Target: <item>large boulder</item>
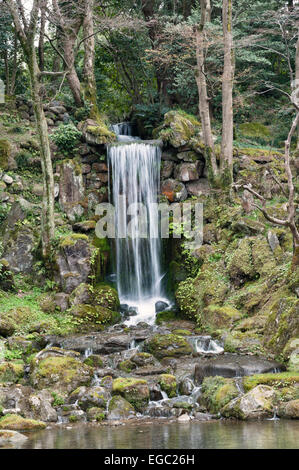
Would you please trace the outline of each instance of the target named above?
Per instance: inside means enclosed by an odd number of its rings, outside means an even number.
[[[15,383],[19,381],[24,375],[24,364],[22,363],[8,362],[1,362],[0,365],[0,383],[4,383],[8,382],[11,383]]]
[[[43,421],[38,421],[31,419],[24,418],[18,415],[14,414],[10,415],[9,414],[0,419],[0,429],[5,429],[17,431],[34,431],[44,429],[46,428],[46,423],[42,422]]]
[[[297,400],[292,400],[281,404],[278,409],[278,416],[281,417],[291,419],[299,419],[299,399],[295,399]]]
[[[84,186],[81,165],[77,160],[64,160],[60,165],[59,196],[59,201],[61,208],[66,214],[70,221],[75,221],[77,217],[83,216],[84,210],[82,204],[84,197]]]
[[[87,236],[82,234],[71,234],[73,235],[66,236],[61,239],[56,256],[56,280],[63,292],[70,293],[82,283],[86,283],[88,281],[92,271],[91,260],[93,249],[90,244]]]
[[[259,385],[243,396],[235,399],[222,408],[221,414],[226,417],[232,417],[244,420],[268,418],[273,416],[274,408],[274,403],[276,395],[273,388],[263,385]]]
[[[92,379],[93,373],[93,369],[74,357],[60,356],[52,356],[44,358],[43,356],[40,358],[34,359],[31,365],[30,383],[38,390],[45,389],[65,393],[69,393],[81,385],[88,385]]]
[[[167,143],[176,148],[184,147],[190,142],[192,138],[198,136],[200,133],[200,124],[195,117],[181,111],[173,110],[165,114],[164,119],[163,125],[155,131],[154,136],[159,138],[165,143]]]
[[[200,402],[202,405],[206,406],[209,411],[213,413],[218,413],[220,410],[222,408],[232,400],[238,397],[240,394],[235,382],[233,379],[224,378],[219,376],[213,377],[206,377],[203,382],[201,391]]]
[[[187,199],[188,194],[185,185],[181,182],[174,179],[168,179],[164,181],[163,181],[161,185],[161,193],[166,196],[169,202],[181,202]]]
[[[131,378],[118,378],[113,381],[113,386],[112,391],[113,395],[120,395],[132,405],[137,411],[141,412],[145,409],[148,404],[150,395],[149,388],[146,380]]]
[[[80,304],[75,306],[69,311],[74,318],[74,323],[77,324],[77,328],[79,331],[102,330],[104,325],[111,325],[116,323],[121,320],[121,316],[119,312],[108,309],[97,305]]]
[[[107,419],[110,420],[116,420],[127,419],[135,416],[135,410],[133,406],[124,398],[122,396],[116,395],[114,396],[113,396],[109,403],[108,408],[108,412]]]
[[[198,161],[194,163],[189,163],[185,162],[180,164],[181,165],[176,166],[174,174],[175,178],[180,181],[185,183],[198,180],[201,175],[202,177],[203,167],[204,169],[204,164],[202,161]]]
[[[116,140],[116,135],[110,131],[104,121],[99,119],[98,120],[88,119],[79,123],[78,128],[82,133],[85,139],[88,144],[97,145],[101,145],[111,143]]]
[[[152,354],[159,359],[166,357],[180,357],[180,356],[192,354],[192,347],[184,337],[178,335],[170,334],[162,335],[164,334],[156,334],[147,341],[145,346],[148,350]]]

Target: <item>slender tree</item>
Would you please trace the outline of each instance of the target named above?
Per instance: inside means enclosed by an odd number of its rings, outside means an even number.
[[[43,108],[42,98],[43,94],[42,76],[47,72],[41,72],[38,65],[36,51],[35,40],[40,8],[41,4],[41,0],[33,0],[31,11],[28,21],[25,14],[24,2],[13,0],[5,0],[12,17],[17,35],[23,51],[24,59],[27,65],[30,77],[31,89],[31,94],[37,129],[40,145],[41,163],[43,176],[43,195],[41,229],[42,251],[45,258],[50,254],[51,241],[54,235],[54,182],[50,148],[48,134],[48,127]]]
[[[233,180],[233,107],[233,91],[234,69],[233,38],[232,40],[232,0],[223,0],[222,20],[223,28],[224,56],[224,62],[222,82],[222,133],[221,156],[220,163],[222,181],[229,186]]]

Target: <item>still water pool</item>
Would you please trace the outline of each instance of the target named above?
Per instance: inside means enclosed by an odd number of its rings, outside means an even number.
[[[35,449],[215,449],[282,449],[299,448],[299,421],[278,420],[280,421],[242,422],[225,421],[176,423],[129,424],[118,426],[96,426],[80,424],[68,429],[64,427],[56,427],[35,433],[28,434],[29,438],[20,448]]]

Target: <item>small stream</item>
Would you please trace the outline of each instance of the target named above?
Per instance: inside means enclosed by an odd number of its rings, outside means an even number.
[[[175,422],[144,424],[130,424],[115,426],[105,426],[81,424],[70,427],[58,426],[39,432],[28,434],[29,439],[18,448],[29,449],[157,449],[282,449],[299,448],[299,422],[286,420],[254,422],[220,421],[179,423]]]

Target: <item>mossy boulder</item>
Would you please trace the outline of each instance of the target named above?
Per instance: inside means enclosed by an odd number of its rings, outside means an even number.
[[[4,170],[7,170],[9,167],[9,161],[11,156],[12,150],[12,149],[11,145],[9,141],[5,139],[0,139],[0,168]]]
[[[231,245],[227,260],[227,268],[229,276],[233,284],[237,287],[241,287],[247,281],[251,280],[255,278],[257,273],[253,265],[252,260],[252,253],[250,239],[246,238],[242,238],[244,239],[237,240]]]
[[[108,420],[115,420],[126,419],[135,415],[135,411],[134,406],[131,405],[126,399],[119,395],[114,395],[116,396],[113,396],[109,403],[108,408],[108,417],[107,415]]]
[[[0,259],[0,289],[4,291],[14,291],[15,289],[15,285],[14,281],[13,274],[10,270],[9,262],[5,259]]]
[[[291,338],[286,345],[283,351],[283,355],[284,359],[288,361],[288,370],[292,371],[297,372],[299,373],[299,338]]]
[[[27,419],[15,414],[8,414],[0,419],[0,429],[5,429],[17,431],[34,431],[41,430],[46,428],[47,424],[41,421],[37,421],[32,419]]]
[[[50,389],[57,392],[71,392],[78,387],[82,385],[88,385],[91,381],[93,374],[93,369],[79,360],[72,357],[62,356],[64,357],[59,356],[55,357],[48,357],[44,359],[33,359],[31,366],[30,383],[36,388],[40,390],[43,389]]]
[[[129,373],[134,369],[136,368],[136,364],[135,364],[130,360],[124,360],[118,364],[118,368],[123,371]]]
[[[99,368],[103,367],[103,360],[101,356],[96,354],[91,354],[91,355],[84,359],[84,364],[85,364],[91,367]]]
[[[242,315],[240,311],[229,305],[224,306],[210,305],[205,308],[201,316],[201,325],[205,328],[212,330],[228,329],[232,328],[235,322],[241,319]]]
[[[299,399],[295,400],[292,400],[288,402],[281,404],[278,409],[278,416],[283,418],[292,419],[299,419]]]
[[[118,378],[113,381],[113,386],[112,391],[113,395],[120,395],[132,405],[133,405],[136,410],[140,412],[145,409],[149,401],[150,394],[148,385],[146,380],[131,378]]]
[[[149,365],[153,365],[155,362],[155,360],[152,354],[145,352],[138,352],[130,359],[132,363],[136,365],[138,367],[144,367]]]
[[[84,304],[73,306],[69,313],[73,316],[74,320],[77,330],[81,332],[85,331],[96,330],[102,330],[105,326],[115,324],[121,320],[121,316],[119,312],[113,311],[103,307],[99,306],[90,305]]]
[[[162,335],[164,334],[157,334],[152,337],[146,342],[146,347],[150,353],[159,359],[166,357],[180,357],[180,356],[192,354],[192,347],[184,337],[178,335],[170,334]]]
[[[165,114],[164,119],[162,126],[154,131],[154,137],[158,137],[165,143],[167,143],[176,148],[183,147],[191,141],[191,139],[200,134],[201,126],[197,119],[193,116],[189,115],[183,111],[177,110],[172,110]]]
[[[98,118],[97,120],[89,119],[79,122],[78,128],[82,133],[87,143],[92,144],[100,145],[112,143],[112,142],[116,141],[116,135],[108,129],[107,125],[104,121],[104,119]]]
[[[164,322],[168,322],[177,319],[178,317],[177,313],[171,310],[166,310],[168,311],[163,311],[156,314],[156,316],[155,323],[159,325]]]
[[[278,354],[282,352],[289,340],[293,338],[299,337],[299,299],[294,295],[285,287],[277,289],[262,308],[262,313],[268,316],[268,318],[264,332],[264,343],[266,347]]]
[[[229,379],[217,376],[213,377],[207,377],[203,380],[202,387],[201,404],[205,405],[210,412],[214,413],[218,413],[222,407],[223,407],[233,399],[239,396],[239,392],[233,379]]]
[[[226,417],[232,418],[231,417],[243,420],[250,420],[273,417],[274,404],[276,396],[274,388],[264,385],[259,385],[244,395],[231,401],[221,409],[221,414]]]
[[[11,362],[4,362],[0,363],[0,383],[4,383],[8,382],[15,383],[19,382],[23,377],[24,375],[24,365],[23,363]]]
[[[104,408],[96,407],[92,407],[87,410],[86,416],[88,421],[92,421],[99,422],[103,421],[106,417],[106,412]]]
[[[93,304],[101,306],[114,311],[118,311],[120,304],[118,294],[116,289],[106,284],[99,284],[92,288]]]
[[[172,398],[176,396],[176,392],[177,386],[176,377],[170,374],[163,374],[159,376],[158,382],[160,386],[162,391],[166,392],[169,398]]]
[[[85,410],[86,411],[90,408],[95,407],[106,408],[107,403],[110,396],[106,389],[102,387],[98,386],[87,388],[84,393],[79,399],[78,403],[81,409]]]

